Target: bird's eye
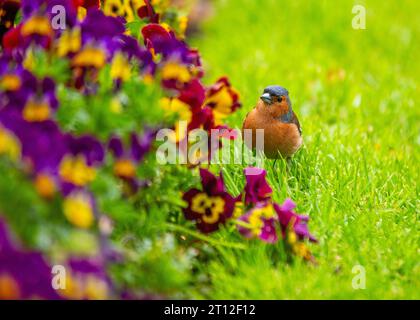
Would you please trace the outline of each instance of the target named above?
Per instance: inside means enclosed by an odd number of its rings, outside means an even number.
[[[278,101],[281,102],[282,102],[283,98],[283,96],[278,96]]]

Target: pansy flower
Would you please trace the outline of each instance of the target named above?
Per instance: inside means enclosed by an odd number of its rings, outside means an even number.
[[[274,204],[274,207],[277,213],[281,227],[284,237],[287,233],[288,229],[295,233],[299,239],[308,239],[313,242],[317,241],[315,237],[311,235],[308,229],[307,223],[309,220],[308,216],[299,215],[294,212],[296,205],[291,199],[286,199],[282,205]]]
[[[28,123],[22,122],[17,129],[17,134],[21,142],[22,148],[22,159],[33,179],[35,187],[40,196],[48,199],[52,198],[60,186],[59,171],[59,166],[63,157],[67,151],[64,137],[55,122],[50,121]]]
[[[248,238],[259,238],[264,241],[270,243],[274,243],[278,241],[277,229],[278,227],[278,219],[277,214],[272,204],[269,202],[261,203],[263,202],[257,204],[250,210],[246,214],[237,219],[241,222],[245,223],[245,225],[239,224],[238,229],[241,234]]]
[[[65,19],[59,22],[66,22],[66,27],[72,27],[76,24],[77,20],[77,9],[83,4],[84,0],[21,0],[22,4],[22,8],[23,20],[29,19],[33,16],[38,15],[46,16],[51,22],[57,12],[53,8],[58,5],[64,7]]]
[[[152,23],[143,27],[141,31],[143,36],[144,42],[148,50],[150,50],[154,57],[158,53],[163,53],[165,49],[165,45],[172,42],[175,38],[174,34],[172,33],[162,25],[156,23]]]
[[[0,124],[0,155],[7,155],[13,160],[17,161],[20,155],[21,149],[20,143],[16,136],[12,132],[8,130]]]
[[[98,71],[105,66],[107,55],[104,49],[100,47],[92,46],[88,45],[79,51],[72,59],[71,64],[73,72],[73,78],[72,85],[86,95],[90,95],[96,93],[98,85],[97,84],[98,75]]]
[[[145,73],[151,75],[155,73],[156,65],[151,54],[144,46],[140,46],[136,39],[125,34],[123,34],[116,37],[114,44],[117,52],[122,52],[129,60],[134,59],[137,61],[140,66],[141,71]]]
[[[113,292],[110,280],[107,275],[103,264],[100,258],[70,258],[65,265],[66,265],[66,276],[65,287],[61,289],[56,290],[64,299],[81,300],[101,300],[113,298]]]
[[[170,89],[180,89],[184,88],[187,83],[191,81],[192,75],[188,66],[174,59],[165,62],[161,69],[162,84],[165,88]]]
[[[289,229],[286,235],[286,240],[292,251],[295,255],[301,257],[306,260],[311,262],[316,263],[316,260],[307,246],[304,242],[302,242],[293,230]]]
[[[184,87],[177,98],[161,98],[161,107],[166,111],[167,115],[178,114],[178,120],[175,125],[176,138],[173,138],[173,141],[182,141],[185,137],[185,132],[180,129],[187,129],[185,128],[180,128],[179,121],[183,121],[187,123],[188,131],[200,127],[201,123],[197,118],[196,114],[201,112],[202,103],[203,103],[205,95],[205,91],[202,85],[198,79],[194,79]]]
[[[270,199],[272,195],[272,189],[268,183],[266,179],[266,172],[264,169],[249,167],[244,169],[244,173],[246,178],[245,195],[245,204],[250,205],[248,204],[253,204]]]
[[[69,28],[63,31],[60,36],[55,43],[56,50],[59,57],[63,57],[73,55],[79,51],[82,45],[82,41],[81,32],[80,26],[76,26],[73,28]]]
[[[130,79],[134,69],[131,67],[138,64],[140,72],[149,77],[155,73],[156,65],[150,52],[145,47],[140,47],[136,39],[124,34],[122,34],[113,38],[112,43],[108,45],[108,49],[112,54],[110,75],[114,83],[114,87],[116,91],[120,89],[122,83]]]
[[[162,84],[165,88],[170,89],[180,90],[184,89],[191,80],[202,76],[201,63],[198,52],[189,48],[186,43],[176,38],[174,32],[164,25],[153,23],[142,28],[142,33],[146,47],[151,53],[155,61],[160,61],[162,66],[161,72]]]
[[[192,79],[180,92],[178,99],[183,102],[189,105],[192,111],[194,112],[198,110],[202,107],[205,97],[205,89],[199,79]]]
[[[125,32],[125,28],[123,23],[120,19],[108,16],[105,15],[102,11],[98,10],[91,10],[86,17],[82,23],[82,33],[85,41],[87,42],[92,39],[94,40],[101,41],[111,40],[114,37],[124,33]],[[102,26],[99,29],[98,26]]]
[[[174,134],[170,137],[171,141],[176,142],[183,141],[186,137],[188,132],[187,131],[188,124],[191,122],[193,115],[189,105],[182,101],[177,98],[165,98],[160,99],[160,106],[165,112],[168,117],[176,116],[176,121],[174,125]]]
[[[9,299],[60,299],[60,297],[51,286],[52,276],[50,267],[40,252],[24,250],[14,243],[13,243],[5,222],[0,218],[0,300]]]
[[[96,212],[96,205],[93,196],[89,193],[83,190],[75,189],[65,196],[63,203],[63,209],[64,215],[69,222],[73,225],[79,228],[84,229],[88,229],[92,226],[95,221],[97,213]]]
[[[127,56],[121,52],[117,52],[114,56],[112,60],[111,65],[110,75],[115,84],[116,89],[120,88],[121,84],[126,81],[130,79],[131,75],[131,65],[129,60]]]
[[[59,5],[65,8],[65,19],[61,19],[66,23],[66,29],[71,29],[76,23],[77,10],[74,1],[68,0],[22,0],[21,3],[23,19],[21,23],[16,27],[9,30],[3,37],[3,47],[9,52],[18,48],[26,50],[30,45],[35,44],[45,48],[49,48],[56,34],[61,32],[53,29],[51,22],[56,12],[52,9],[56,6]]]
[[[136,15],[138,10],[141,6],[142,2],[141,0],[104,0],[103,9],[104,13],[111,16],[116,17],[123,17],[126,22],[132,22]]]
[[[101,69],[105,64],[107,60],[107,54],[104,48],[100,46],[86,45],[72,58],[72,66],[76,68],[86,68]]]
[[[19,64],[12,62],[12,57],[7,54],[3,54],[0,58],[0,99],[0,106],[4,106],[6,101],[14,98],[13,96],[9,96],[21,89],[23,82],[30,76],[28,71],[26,70]],[[5,94],[6,100],[1,98]]]
[[[79,89],[86,88],[86,84],[92,84],[96,83],[98,71],[103,68],[112,56],[116,48],[115,39],[124,33],[124,26],[120,20],[109,16],[104,15],[102,11],[96,10],[89,10],[87,15],[81,25],[82,45],[79,51],[74,54],[71,59],[71,64],[74,76],[74,86]],[[86,92],[94,91],[95,88],[89,88],[92,90]],[[102,28],[97,28],[99,24]]]
[[[34,15],[28,19],[23,22],[20,31],[20,35],[23,39],[25,48],[34,43],[46,49],[49,48],[54,35],[54,31],[51,25],[50,19],[43,15]]]
[[[207,107],[205,107],[194,112],[192,119],[188,127],[190,131],[191,130],[200,128],[208,132],[209,133],[211,133],[211,129],[216,129],[215,123],[214,120],[214,115],[211,109]]]
[[[59,174],[63,182],[71,186],[82,187],[93,181],[96,175],[96,167],[103,163],[104,155],[104,150],[100,142],[93,137],[87,135],[79,137],[74,137],[67,134],[66,139],[67,152],[60,163]]]
[[[122,179],[134,179],[136,175],[136,168],[138,164],[142,161],[145,155],[150,149],[153,141],[154,131],[148,130],[145,135],[139,138],[139,136],[133,133],[130,136],[130,145],[128,148],[124,148],[123,142],[120,138],[115,136],[110,139],[108,146],[111,151],[116,159],[114,166],[114,174],[118,177]]]
[[[202,190],[196,189],[195,188],[190,190],[183,195],[183,199],[189,204],[184,210],[184,214],[187,219],[195,221],[198,229],[204,233],[209,233],[218,230],[221,224],[223,224],[232,216],[235,204],[233,197],[226,192],[222,177],[216,177],[209,171],[205,169],[200,169],[200,173],[202,186]]]
[[[22,145],[16,131],[21,121],[19,116],[15,113],[11,113],[3,110],[0,113],[0,156],[6,155],[13,161],[17,161],[21,158],[21,153]]]
[[[239,94],[231,85],[229,81],[226,77],[222,77],[213,85],[207,90],[206,95],[205,105],[211,107],[214,112],[216,124],[221,124],[226,117],[232,113],[242,105],[239,101]]]
[[[32,91],[28,96],[25,104],[22,111],[22,115],[25,120],[31,122],[36,122],[43,121],[47,120],[51,118],[52,114],[58,107],[58,100],[55,93],[55,83],[51,78],[47,77],[41,80],[37,80],[32,76],[30,81],[23,84],[28,87],[31,86],[30,90]]]
[[[150,0],[144,0],[144,5],[139,7],[137,10],[137,12],[138,16],[142,19],[149,19],[149,22],[152,23],[159,23],[159,14],[156,13],[153,7],[150,2]]]
[[[8,109],[12,109],[19,110],[26,121],[31,122],[39,122],[51,119],[53,114],[58,107],[58,100],[56,96],[56,88],[54,80],[48,77],[42,79],[38,79],[28,71],[18,68],[14,74],[6,71],[4,75],[0,75],[0,79],[3,79],[5,85],[10,89],[3,93],[5,99],[0,99],[0,105]]]

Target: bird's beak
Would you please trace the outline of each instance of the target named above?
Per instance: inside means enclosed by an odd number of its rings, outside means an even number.
[[[271,97],[269,93],[265,93],[259,98],[265,102],[265,103],[270,104],[272,103],[272,101]]]

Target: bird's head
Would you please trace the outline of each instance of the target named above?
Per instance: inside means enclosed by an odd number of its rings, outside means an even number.
[[[292,109],[291,103],[287,89],[280,86],[269,86],[265,88],[263,93],[260,98],[261,99],[260,103],[264,109],[264,110],[269,112],[273,117],[278,118],[291,113]]]

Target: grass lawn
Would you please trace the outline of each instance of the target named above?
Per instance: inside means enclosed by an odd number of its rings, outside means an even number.
[[[317,267],[298,261],[288,264],[276,260],[271,247],[257,242],[249,242],[246,250],[223,248],[212,260],[200,266],[210,274],[212,285],[195,293],[198,298],[233,299],[355,299],[420,298],[419,229],[419,177],[420,111],[415,102],[420,98],[418,85],[420,21],[418,17],[419,1],[360,1],[367,7],[366,30],[353,30],[352,25],[354,1],[326,1],[231,0],[215,2],[215,14],[204,26],[203,32],[191,41],[201,51],[207,72],[207,84],[220,75],[228,75],[233,85],[241,92],[243,108],[230,119],[230,125],[240,127],[245,116],[253,107],[264,87],[271,84],[278,84],[287,88],[303,128],[304,146],[294,157],[289,169],[284,161],[266,163],[269,181],[275,190],[275,200],[281,202],[288,196],[298,203],[298,211],[311,216],[310,229],[319,240],[319,244],[310,246],[318,262]],[[241,165],[225,165],[222,169],[231,192],[235,193],[244,183]],[[364,266],[366,273],[366,290],[352,288],[353,268],[358,265]],[[230,242],[232,235],[224,234],[225,240]]]

